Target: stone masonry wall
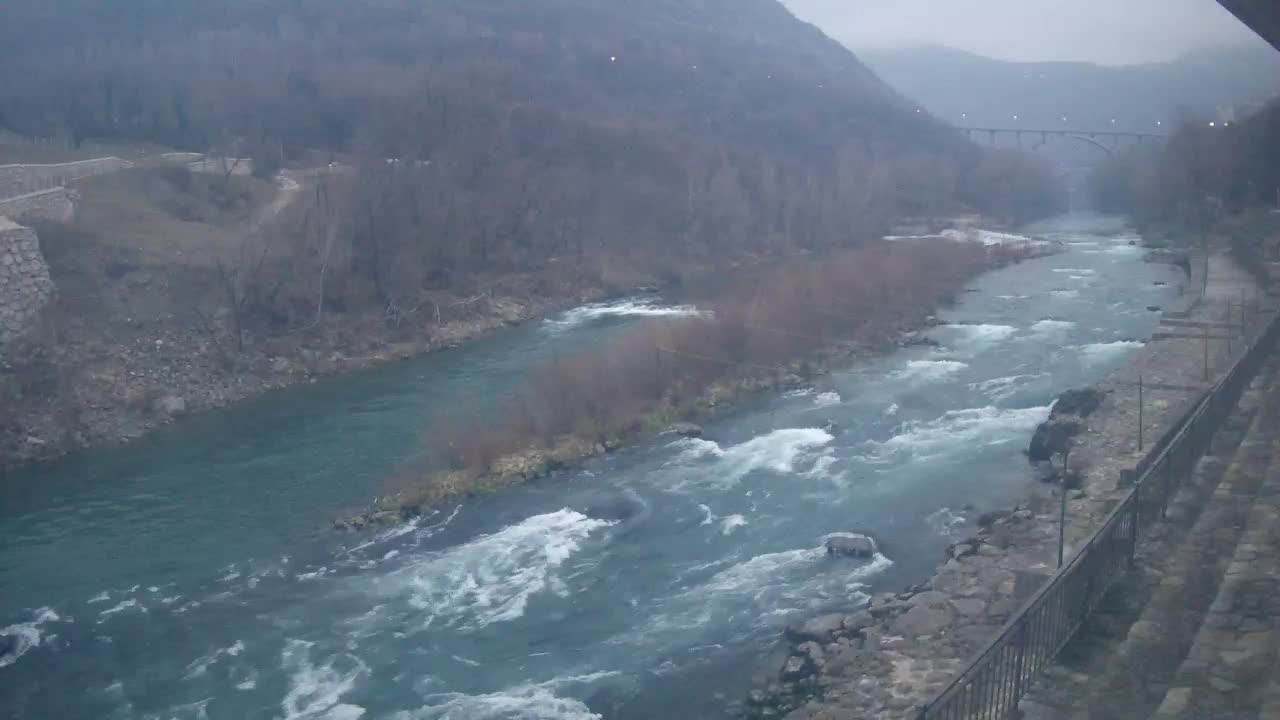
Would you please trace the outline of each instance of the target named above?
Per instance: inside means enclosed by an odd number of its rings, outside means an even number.
[[[40,219],[58,222],[69,222],[75,215],[75,192],[65,187],[57,187],[52,189],[0,200],[0,216],[6,216],[12,220]]]
[[[116,157],[106,157],[95,159],[57,164],[28,164],[0,165],[0,200],[54,188],[82,178],[118,171],[133,166],[132,162]]]
[[[18,338],[28,330],[32,322],[51,297],[54,287],[40,249],[37,235],[33,230],[15,223],[5,217],[0,217],[0,348]]]

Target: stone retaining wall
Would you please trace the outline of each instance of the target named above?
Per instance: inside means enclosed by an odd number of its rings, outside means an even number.
[[[18,338],[28,330],[32,322],[51,297],[54,287],[40,249],[37,235],[33,230],[15,223],[5,217],[0,217],[0,348]]]
[[[40,219],[59,222],[67,222],[73,219],[75,210],[75,192],[65,187],[57,187],[52,189],[40,191],[6,199],[0,200],[0,216],[6,216],[12,220],[33,219]]]
[[[61,186],[73,181],[88,177],[122,170],[133,166],[132,162],[114,156],[87,160],[56,164],[26,164],[0,165],[0,199],[24,195]]]

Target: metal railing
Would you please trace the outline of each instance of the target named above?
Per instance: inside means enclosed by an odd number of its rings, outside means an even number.
[[[1280,318],[1272,318],[1224,377],[1166,434],[1139,466],[1138,480],[1087,543],[1037,591],[949,684],[915,712],[917,720],[1000,720],[1010,717],[1035,677],[1049,664],[1080,628],[1113,582],[1132,566],[1138,542],[1146,529],[1163,517],[1178,485],[1190,474],[1197,460],[1208,448],[1214,433],[1231,412],[1280,336]]]

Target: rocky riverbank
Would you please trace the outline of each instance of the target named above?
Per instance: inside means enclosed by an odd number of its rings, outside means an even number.
[[[1247,343],[1223,338],[1210,349],[1206,378],[1204,343],[1193,336],[1159,333],[1128,364],[1091,389],[1067,392],[1032,450],[1059,462],[1068,446],[1071,459],[1065,484],[1054,473],[1051,493],[1030,483],[1028,500],[1015,507],[970,518],[977,532],[948,548],[944,561],[931,578],[900,593],[881,593],[866,606],[841,615],[828,615],[791,628],[782,642],[786,658],[779,672],[766,672],[739,710],[742,717],[829,720],[849,718],[910,717],[911,710],[938,691],[1056,569],[1059,493],[1067,492],[1066,554],[1069,558],[1097,527],[1124,494],[1133,469],[1157,439],[1176,424]],[[1229,298],[1262,295],[1249,277],[1226,256],[1219,253],[1200,270],[1208,276],[1194,279],[1174,322],[1221,322],[1228,311]],[[1139,449],[1137,376],[1146,381],[1141,420],[1145,444]]]
[[[177,313],[106,319],[81,313],[71,297],[59,296],[38,330],[23,341],[8,346],[0,360],[0,403],[7,409],[0,421],[0,472],[86,448],[128,442],[191,414],[226,406],[274,390],[452,348],[495,331],[607,297],[601,288],[588,288],[571,295],[540,298],[494,294],[469,305],[464,317],[441,323],[408,323],[392,327],[381,317],[331,318],[324,328],[289,337],[261,339],[232,354],[211,344],[209,333]]]

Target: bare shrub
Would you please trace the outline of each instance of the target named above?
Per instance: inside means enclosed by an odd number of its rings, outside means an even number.
[[[730,285],[703,315],[645,321],[604,346],[560,356],[533,371],[524,389],[496,412],[478,412],[460,421],[454,412],[428,440],[453,468],[484,472],[501,456],[530,449],[551,448],[568,436],[593,444],[633,433],[653,414],[684,415],[715,383],[729,383],[750,378],[777,378],[800,369],[796,363],[842,343],[865,348],[880,346],[914,324],[938,303],[954,296],[971,277],[992,265],[1006,262],[1019,252],[967,243],[914,241],[876,244],[817,260],[805,257]]]

